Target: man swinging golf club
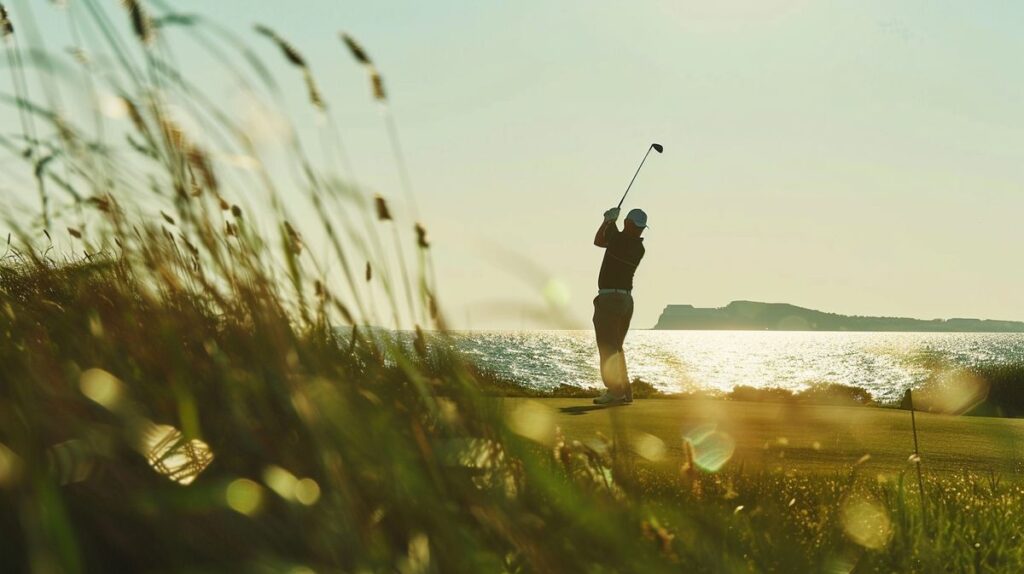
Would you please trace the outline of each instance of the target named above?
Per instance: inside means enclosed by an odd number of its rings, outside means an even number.
[[[627,404],[632,402],[632,394],[623,349],[623,342],[629,327],[633,312],[632,288],[634,275],[645,253],[642,234],[647,227],[647,215],[642,209],[633,209],[627,215],[621,232],[616,225],[622,204],[651,151],[661,154],[664,148],[660,144],[652,143],[646,152],[618,205],[605,212],[603,221],[594,238],[594,245],[605,249],[598,281],[598,294],[594,301],[594,313],[593,320],[600,359],[600,372],[607,391],[592,402],[599,405]]]
[[[647,225],[647,215],[642,209],[633,209],[627,215],[621,232],[616,224],[621,209],[617,207],[604,212],[604,220],[595,237],[594,244],[605,249],[598,281],[598,294],[594,301],[594,313],[593,320],[600,357],[600,372],[607,391],[592,402],[599,405],[627,404],[633,401],[623,350],[623,341],[628,330],[633,312],[633,301],[631,293],[634,274],[645,253],[642,234]]]

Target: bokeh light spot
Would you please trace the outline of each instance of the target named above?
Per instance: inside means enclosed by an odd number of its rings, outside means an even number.
[[[21,462],[17,455],[2,443],[0,443],[0,488],[12,486],[17,483],[20,476]]]
[[[879,503],[863,498],[851,498],[844,503],[841,510],[841,520],[844,530],[849,538],[858,544],[869,549],[881,549],[887,545],[892,535],[892,525],[888,513]]]
[[[296,483],[294,492],[296,500],[303,505],[310,506],[314,504],[319,500],[321,493],[320,487],[316,481],[310,478],[303,478]]]
[[[115,376],[104,370],[96,368],[92,368],[83,372],[79,381],[81,391],[85,396],[108,409],[113,410],[117,407],[123,396],[123,385]]]
[[[273,491],[286,500],[292,500],[295,495],[295,491],[298,480],[292,473],[276,465],[273,465],[266,468],[263,473],[263,482]]]
[[[646,433],[639,433],[634,440],[634,448],[636,453],[640,456],[650,461],[655,462],[665,459],[666,449],[665,442],[656,436]]]
[[[550,278],[543,288],[543,295],[546,301],[552,306],[558,308],[563,308],[570,302],[571,294],[569,287],[564,281],[556,278]]]
[[[511,413],[509,420],[510,428],[519,435],[541,443],[548,443],[553,439],[554,417],[553,410],[537,401],[530,400],[524,402]]]
[[[262,503],[262,489],[258,483],[248,479],[241,478],[233,481],[229,484],[226,490],[226,501],[229,507],[239,513],[250,516],[258,511]]]

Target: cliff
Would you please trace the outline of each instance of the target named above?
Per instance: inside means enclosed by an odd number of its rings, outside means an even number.
[[[696,308],[691,305],[668,305],[662,313],[653,329],[668,330],[768,330],[791,331],[867,331],[940,332],[1024,332],[1024,322],[960,318],[927,320],[893,317],[849,316],[819,311],[782,303],[765,303],[746,301],[734,301],[722,308]]]

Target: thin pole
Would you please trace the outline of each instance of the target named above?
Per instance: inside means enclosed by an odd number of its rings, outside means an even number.
[[[653,147],[653,145],[649,147],[636,171],[618,205],[617,208],[621,208],[621,206],[627,196],[629,191],[639,172],[647,158],[650,152]]]
[[[926,522],[925,503],[925,499],[921,467],[921,460],[919,452],[916,424],[915,410],[913,405],[912,392],[909,388],[907,394],[908,401],[911,414],[914,443],[915,464],[916,468],[922,509],[922,524]]]

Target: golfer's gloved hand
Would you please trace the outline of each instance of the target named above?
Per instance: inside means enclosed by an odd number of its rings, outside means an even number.
[[[608,210],[604,213],[604,219],[606,222],[617,221],[620,213],[620,208],[616,207],[617,208],[612,208]]]

